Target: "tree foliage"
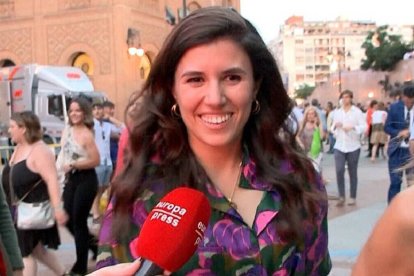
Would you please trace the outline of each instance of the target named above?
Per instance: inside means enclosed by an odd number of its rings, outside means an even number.
[[[303,99],[307,99],[313,92],[315,90],[315,86],[311,86],[307,84],[305,84],[296,89],[295,90],[295,98]]]
[[[413,45],[408,43],[403,42],[400,35],[391,35],[387,33],[388,26],[384,25],[379,27],[374,31],[369,32],[362,46],[365,50],[366,58],[362,60],[361,69],[366,70],[371,69],[375,71],[392,71],[397,63],[402,60],[405,53],[411,50]]]

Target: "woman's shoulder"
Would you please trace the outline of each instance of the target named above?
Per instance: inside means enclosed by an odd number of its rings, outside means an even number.
[[[398,223],[399,227],[406,228],[410,229],[414,237],[414,221],[412,215],[412,211],[414,208],[414,186],[412,186],[401,192],[395,197],[393,199],[389,207],[389,211],[392,215],[390,218],[394,220],[394,223]]]
[[[78,144],[83,145],[90,143],[95,141],[94,133],[93,129],[90,129],[85,126],[84,128],[79,129],[77,135],[80,140],[76,142],[78,142]]]
[[[40,156],[48,155],[52,155],[53,153],[53,149],[50,148],[46,143],[41,140],[32,144],[32,148],[31,155]]]

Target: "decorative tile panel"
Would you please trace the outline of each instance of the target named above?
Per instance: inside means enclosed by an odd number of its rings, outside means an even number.
[[[21,59],[22,63],[30,63],[33,61],[32,54],[33,45],[32,44],[32,28],[19,28],[21,29],[8,30],[0,31],[0,49],[8,51],[13,53]]]
[[[55,64],[59,59],[61,54],[69,47],[74,44],[83,43],[94,49],[97,56],[98,56],[101,74],[109,74],[111,70],[111,62],[110,41],[109,24],[107,19],[86,21],[74,23],[69,23],[58,25],[54,24],[47,27],[48,60],[50,64]]]

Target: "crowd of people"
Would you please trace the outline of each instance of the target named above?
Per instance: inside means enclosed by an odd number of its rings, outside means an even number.
[[[361,154],[362,145],[367,144],[367,151],[365,156],[374,164],[379,157],[387,161],[389,166],[390,182],[388,202],[401,190],[402,177],[405,172],[409,186],[414,181],[412,166],[406,166],[412,155],[409,149],[410,139],[414,139],[414,134],[410,137],[413,119],[412,110],[414,95],[412,91],[414,85],[407,85],[400,90],[396,91],[394,101],[385,103],[374,99],[369,102],[366,106],[353,103],[353,91],[347,90],[341,92],[337,107],[331,102],[327,103],[326,108],[322,108],[316,99],[312,100],[311,104],[303,104],[297,107],[295,113],[300,126],[309,124],[307,113],[311,112],[312,116],[310,120],[318,126],[326,118],[327,125],[326,129],[321,136],[320,143],[326,142],[327,147],[326,154],[334,154],[339,199],[337,206],[344,206],[346,199],[344,187],[344,173],[346,167],[350,177],[350,188],[348,205],[355,205],[356,203],[358,161]],[[313,136],[308,130],[308,137],[304,137],[303,130],[299,128],[298,137],[299,143],[308,153]],[[321,152],[316,161],[318,165],[323,156]],[[412,150],[414,154],[414,145]]]
[[[11,261],[12,269],[19,271],[23,266],[19,260],[23,262],[25,268],[21,271],[23,275],[37,275],[37,265],[39,261],[47,266],[57,275],[86,275],[88,266],[88,254],[90,249],[93,254],[92,258],[96,259],[98,247],[96,235],[90,233],[87,221],[90,214],[94,216],[94,221],[99,220],[102,212],[94,203],[100,201],[98,190],[108,185],[112,173],[111,148],[110,141],[118,138],[123,124],[113,118],[113,114],[108,111],[104,118],[103,105],[94,105],[84,97],[71,99],[68,111],[68,123],[62,134],[60,151],[56,159],[53,151],[42,141],[42,132],[41,123],[36,115],[29,111],[14,113],[10,120],[9,132],[11,140],[15,145],[13,154],[2,170],[2,187],[5,191],[5,198],[7,202],[9,217],[4,219],[5,224],[14,225],[7,222],[18,215],[16,208],[19,200],[31,203],[39,202],[49,199],[52,207],[56,222],[54,226],[43,229],[21,229],[16,226],[16,232],[20,255],[16,256],[17,252],[9,251],[9,247],[5,247],[5,259]],[[57,225],[64,225],[74,237],[76,252],[76,261],[70,270],[66,269],[59,260],[53,249],[57,249],[60,243]],[[14,231],[2,236],[5,245],[10,245],[11,241],[4,238],[13,237]],[[114,109],[113,103],[104,103]],[[10,265],[5,267],[10,272]],[[2,212],[5,217],[7,212]]]
[[[327,221],[328,203],[321,162],[324,152],[324,143],[329,143],[327,154],[334,154],[339,198],[337,207],[357,204],[358,162],[364,137],[370,139],[368,157],[375,163],[378,151],[388,160],[391,183],[388,199],[393,207],[387,211],[357,264],[355,272],[369,270],[374,261],[381,257],[371,253],[386,221],[392,219],[388,213],[397,208],[406,197],[390,202],[401,189],[402,175],[410,158],[410,147],[414,150],[414,130],[410,141],[410,128],[413,120],[414,88],[410,87],[403,89],[400,100],[387,107],[382,102],[372,101],[367,111],[353,104],[353,91],[342,90],[337,108],[331,103],[323,110],[315,98],[304,110],[295,105],[284,88],[278,67],[273,57],[253,25],[234,10],[226,8],[210,7],[194,11],[173,28],[154,62],[149,76],[141,90],[133,94],[125,112],[125,124],[114,118],[114,103],[91,103],[83,97],[71,99],[68,111],[68,122],[62,134],[61,148],[56,161],[52,152],[41,140],[41,126],[36,114],[26,111],[11,116],[9,133],[16,146],[12,157],[1,174],[5,195],[0,191],[0,215],[5,218],[1,222],[0,260],[10,265],[0,268],[18,275],[36,275],[38,261],[44,263],[57,275],[86,275],[88,271],[88,255],[90,250],[98,268],[92,275],[133,275],[140,265],[131,249],[149,213],[163,196],[178,187],[189,187],[205,193],[211,206],[211,216],[202,242],[185,265],[175,272],[179,275],[328,275],[332,266],[328,248],[328,228]],[[47,229],[23,230],[12,226],[15,198],[23,198],[29,202],[50,199],[56,223]],[[58,225],[65,226],[73,236],[76,250],[76,261],[69,270],[63,266],[52,249],[57,249],[60,244]],[[108,207],[103,212],[100,204],[104,192],[109,190],[110,197]],[[344,176],[346,168],[350,176],[350,191],[347,199]],[[94,235],[88,225],[89,214],[100,235]]]

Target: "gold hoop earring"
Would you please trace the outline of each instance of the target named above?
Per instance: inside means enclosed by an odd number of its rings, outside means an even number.
[[[181,118],[181,115],[178,110],[178,106],[176,102],[171,108],[171,112],[172,116],[177,118]]]
[[[252,110],[252,114],[256,114],[259,113],[261,106],[260,108],[260,104],[258,100],[256,99],[253,103]]]

